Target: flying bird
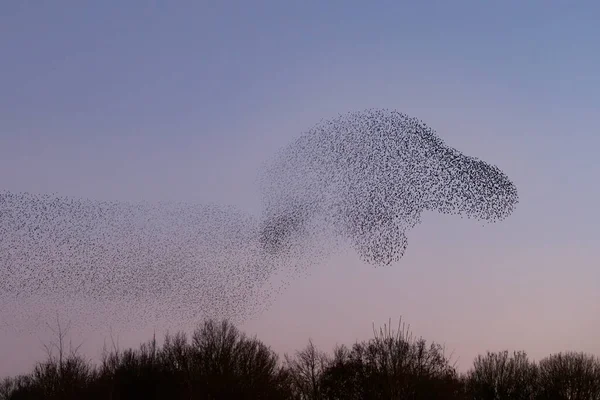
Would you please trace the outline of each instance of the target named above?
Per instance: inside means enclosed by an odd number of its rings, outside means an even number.
[[[517,188],[499,168],[447,146],[435,131],[421,121],[394,110],[370,109],[365,111],[348,113],[331,120],[322,121],[279,152],[262,174],[263,217],[263,243],[266,248],[276,249],[282,246],[282,240],[305,228],[316,219],[323,222],[319,227],[329,229],[342,239],[350,241],[362,260],[373,265],[388,265],[399,260],[403,256],[408,243],[406,233],[420,221],[421,214],[427,210],[459,215],[491,222],[502,220],[511,214],[518,201]]]
[[[215,317],[241,321],[265,309],[293,278],[322,262],[343,243],[349,243],[364,262],[374,265],[389,265],[400,260],[408,246],[407,232],[419,222],[423,211],[438,211],[493,222],[509,217],[518,201],[517,187],[499,168],[447,146],[424,122],[393,110],[371,109],[346,114],[321,122],[280,150],[260,172],[261,213],[256,217],[225,205],[201,205],[185,203],[140,203],[108,202],[26,193],[0,192],[0,320],[11,326],[21,326],[28,317],[34,330],[39,319],[60,309],[88,324],[91,329],[112,324],[139,326],[141,322],[173,324],[203,317]],[[271,278],[281,272],[284,278],[277,284]]]

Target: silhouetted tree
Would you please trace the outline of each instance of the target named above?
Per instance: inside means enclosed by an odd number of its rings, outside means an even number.
[[[146,398],[151,399],[162,398],[163,392],[169,392],[175,389],[169,380],[170,376],[166,372],[161,362],[155,336],[149,342],[142,344],[138,350],[129,349],[122,351],[115,347],[112,353],[104,355],[100,371],[102,386],[112,399]]]
[[[436,344],[427,345],[423,339],[415,340],[406,326],[402,324],[396,332],[387,324],[378,332],[374,330],[374,338],[369,341],[355,344],[350,351],[343,346],[336,349],[333,359],[323,377],[323,391],[326,399],[454,399],[461,395],[461,386],[455,369],[444,355],[443,348]]]
[[[66,327],[62,326],[57,315],[56,329],[49,325],[57,339],[44,345],[47,355],[46,361],[38,363],[34,368],[33,372],[28,376],[22,376],[10,381],[6,381],[2,386],[2,396],[7,399],[33,398],[54,399],[78,399],[84,397],[87,392],[89,384],[94,378],[94,370],[86,360],[78,354],[79,345],[75,348],[69,340],[68,350],[66,338],[70,329],[70,322]]]
[[[306,400],[322,400],[321,385],[322,376],[328,365],[327,355],[316,348],[313,342],[309,338],[309,343],[303,350],[296,352],[295,357],[285,356],[286,362],[286,366],[290,374],[292,384],[294,392],[299,399]]]
[[[352,359],[355,354],[348,349],[344,344],[334,349],[333,357],[328,364],[328,366],[323,372],[321,378],[321,390],[324,398],[334,400],[342,399],[353,400],[357,400],[363,398],[363,391],[361,385],[364,381],[364,376],[362,376],[362,365],[360,361]]]
[[[540,373],[540,400],[600,400],[600,359],[583,353],[567,352],[552,355],[540,361],[539,365]]]
[[[248,338],[227,321],[218,323],[209,319],[195,330],[190,344],[185,334],[167,335],[162,348],[158,347],[155,339],[141,346],[139,350],[127,350],[122,352],[113,347],[113,351],[104,357],[99,380],[113,399],[143,398],[170,399],[183,398],[234,399],[282,399],[289,398],[289,378],[285,370],[279,364],[276,354],[261,342],[254,338]]]
[[[8,379],[3,382],[2,392],[3,400],[14,400],[29,399],[42,398],[42,395],[33,384],[31,376],[22,375],[12,379]]]
[[[7,377],[0,382],[0,400],[7,400],[12,394],[15,389],[15,386],[14,379]]]
[[[192,385],[195,392],[205,393],[212,399],[267,399],[286,398],[288,387],[288,376],[279,364],[277,355],[261,342],[255,338],[248,338],[230,323],[226,321],[219,323],[210,320],[205,322],[193,334],[190,350]]]
[[[66,335],[69,325],[64,329],[57,320],[56,340],[46,345],[47,360],[36,365],[30,374],[5,379],[0,382],[0,400],[41,399],[58,400],[68,399],[111,400],[132,399],[175,399],[354,400],[467,400],[600,400],[600,359],[582,353],[561,353],[544,358],[538,365],[529,360],[525,352],[498,352],[476,357],[471,371],[459,377],[441,345],[414,338],[404,323],[394,330],[388,324],[375,331],[373,339],[355,343],[352,347],[336,346],[331,357],[318,350],[310,339],[306,347],[280,363],[276,354],[256,338],[248,338],[229,322],[208,320],[199,325],[188,342],[188,336],[181,332],[174,335],[167,334],[161,347],[154,337],[136,349],[121,350],[113,339],[111,351],[105,349],[100,367],[95,367],[77,354],[78,348],[67,344]]]
[[[538,370],[535,364],[529,360],[525,352],[515,352],[511,354],[507,351],[494,353],[489,352],[484,356],[479,355],[475,360],[473,368],[467,373],[467,391],[471,399],[480,400],[496,400],[503,399],[530,400],[536,397],[538,386]]]

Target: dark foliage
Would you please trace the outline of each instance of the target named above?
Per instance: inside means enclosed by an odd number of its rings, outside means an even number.
[[[105,352],[101,365],[94,368],[75,355],[68,357],[61,365],[54,357],[36,366],[31,375],[5,380],[0,389],[0,399],[156,399],[275,399],[287,399],[291,397],[288,372],[279,364],[277,355],[257,339],[247,337],[226,321],[219,323],[209,320],[197,328],[189,342],[185,334],[167,335],[161,348],[154,338],[136,350],[130,349],[121,351],[115,345],[110,353]]]
[[[592,356],[581,353],[577,353],[569,352],[552,355],[540,361],[539,365],[540,385],[541,390],[539,398],[545,400],[600,400],[600,360]]]
[[[468,372],[466,380],[467,389],[473,398],[479,400],[490,400],[503,399],[526,400],[535,399],[539,389],[538,380],[538,367],[529,360],[525,352],[515,352],[511,354],[507,351],[495,353],[488,352],[485,356],[479,356],[475,359],[473,368]]]
[[[374,400],[468,399],[473,400],[600,400],[600,359],[581,353],[561,353],[547,357],[538,363],[529,360],[525,352],[499,352],[477,357],[472,368],[466,375],[460,376],[440,345],[414,337],[403,324],[395,331],[387,325],[375,332],[373,338],[350,346],[337,346],[331,355],[318,350],[311,340],[304,349],[282,360],[257,338],[249,338],[230,323],[208,320],[198,326],[189,339],[185,333],[167,334],[161,346],[155,338],[135,349],[120,350],[113,342],[111,351],[105,350],[101,363],[96,367],[77,354],[77,347],[65,351],[65,329],[56,331],[58,341],[47,346],[48,359],[34,367],[31,373],[0,381],[0,400],[37,399],[112,399],[207,399]]]
[[[356,343],[350,351],[344,346],[336,348],[333,360],[323,376],[323,388],[324,398],[333,399],[452,399],[461,395],[461,387],[456,371],[444,354],[442,346],[432,343],[429,347],[423,339],[414,339],[408,330],[403,328],[393,331],[389,326],[385,326],[374,334],[374,338],[366,342]]]

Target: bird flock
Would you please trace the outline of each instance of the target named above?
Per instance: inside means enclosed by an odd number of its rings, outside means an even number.
[[[262,210],[258,216],[250,215],[232,207],[212,204],[107,202],[25,193],[0,192],[0,329],[35,329],[40,322],[60,311],[93,329],[108,325],[170,324],[212,317],[241,321],[267,308],[290,280],[326,259],[344,244],[349,245],[366,264],[389,265],[400,260],[407,249],[407,232],[418,223],[423,211],[434,211],[494,222],[509,217],[518,202],[517,188],[500,169],[448,146],[425,123],[393,110],[371,109],[346,114],[321,122],[275,154],[258,173]],[[272,278],[276,275],[287,277],[276,283]]]

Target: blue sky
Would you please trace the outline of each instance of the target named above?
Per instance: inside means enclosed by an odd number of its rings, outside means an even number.
[[[600,325],[600,271],[595,250],[600,239],[598,132],[597,122],[600,109],[600,6],[596,2],[536,1],[434,1],[408,2],[306,1],[87,2],[66,0],[53,2],[4,1],[0,6],[0,190],[46,192],[101,199],[214,201],[232,203],[253,212],[259,210],[255,182],[257,168],[282,145],[323,118],[371,107],[395,108],[425,120],[451,146],[500,166],[518,185],[522,200],[512,218],[501,224],[482,227],[474,223],[431,214],[411,233],[407,256],[392,268],[381,270],[360,264],[352,253],[343,254],[292,285],[273,309],[244,326],[283,352],[301,346],[310,335],[322,346],[369,337],[372,325],[404,314],[417,334],[449,344],[467,367],[475,353],[504,348],[525,348],[535,356],[571,348],[600,352],[597,341]],[[0,343],[0,359],[13,353],[15,338],[5,337]]]

